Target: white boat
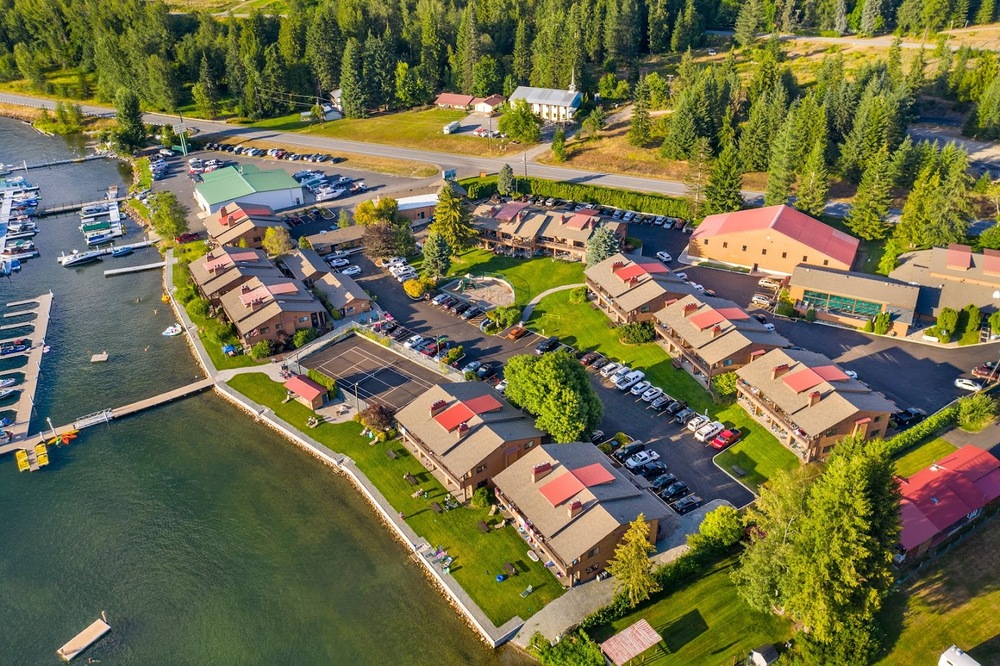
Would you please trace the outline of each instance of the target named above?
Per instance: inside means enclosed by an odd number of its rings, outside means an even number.
[[[0,379],[0,389],[4,389],[13,386],[17,383],[18,379],[11,377],[13,378],[8,378]]]
[[[64,267],[70,267],[89,263],[95,261],[99,261],[104,252],[103,250],[96,250],[81,252],[74,250],[68,255],[63,254],[58,258],[58,262]]]
[[[7,397],[11,395],[15,390],[16,389],[10,388],[6,388],[4,389],[0,389],[0,399],[2,399]]]
[[[84,205],[80,212],[81,217],[92,216],[107,212],[110,204],[98,202],[93,203]]]
[[[182,326],[178,323],[168,327],[161,335],[171,337],[179,335],[183,332]]]

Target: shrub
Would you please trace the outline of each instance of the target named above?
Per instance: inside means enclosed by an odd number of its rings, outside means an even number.
[[[472,508],[481,509],[489,507],[493,502],[493,496],[492,491],[485,487],[479,487],[474,493],[470,503]]]
[[[235,331],[234,326],[230,323],[225,323],[216,319],[212,319],[205,325],[205,333],[209,339],[221,345],[235,341]]]
[[[955,422],[958,412],[958,405],[953,403],[928,417],[913,427],[898,434],[887,441],[891,454],[896,455],[924,440],[945,427]]]
[[[865,332],[869,333],[874,332],[874,323],[872,319],[867,319],[862,329]]]
[[[721,551],[734,545],[739,542],[744,533],[743,522],[738,512],[734,507],[727,505],[722,505],[707,514],[700,525],[698,533],[688,535],[688,545],[695,550],[710,550]]]
[[[509,327],[520,321],[522,312],[521,308],[516,306],[507,306],[505,307],[499,307],[493,310],[490,317],[501,330]]]
[[[884,311],[875,316],[873,323],[874,332],[879,335],[886,335],[889,331],[891,327],[892,317],[891,313],[887,311]]]
[[[810,323],[815,322],[816,318],[816,313],[814,308],[809,308],[806,312],[804,316],[805,321],[810,322]]]
[[[613,439],[623,446],[628,444],[632,442],[633,438],[623,432],[619,432],[615,434]]]
[[[185,305],[196,298],[196,293],[193,287],[188,285],[177,289],[175,295],[176,300]]]
[[[417,299],[422,298],[435,284],[435,280],[424,278],[407,280],[402,284],[405,292],[410,298]]]
[[[203,317],[207,317],[210,309],[210,304],[207,300],[199,298],[194,298],[188,305],[187,310],[192,316]]]
[[[464,379],[467,381],[477,381],[479,378],[475,371],[469,370],[464,373]]]
[[[620,342],[630,344],[639,344],[651,342],[657,337],[652,322],[637,322],[620,325],[617,329]]]
[[[957,331],[959,316],[959,312],[952,308],[945,307],[941,311],[938,316],[936,324],[936,337],[943,343],[948,343],[952,337]]]
[[[613,449],[611,444],[607,442],[602,443],[597,446],[599,450],[607,455],[609,455],[612,453]]]
[[[587,302],[587,298],[588,290],[586,286],[580,286],[570,290],[569,301],[572,304],[582,304]]]
[[[795,317],[796,313],[795,308],[790,304],[785,302],[781,302],[776,305],[775,314],[782,316],[791,318]]]
[[[995,419],[997,411],[997,400],[984,393],[978,393],[960,398],[958,404],[957,423],[963,430],[980,430]]]
[[[711,381],[713,394],[719,398],[722,402],[728,402],[732,400],[736,394],[737,390],[737,377],[735,372],[726,372],[713,376]]]
[[[318,333],[315,328],[308,328],[296,331],[293,337],[293,346],[298,349],[306,345],[314,340],[318,337]]]
[[[528,647],[529,652],[538,658],[539,662],[544,666],[603,666],[606,662],[599,646],[582,631],[578,631],[562,636],[560,641],[553,645],[537,631],[532,637]]]
[[[306,374],[308,378],[309,378],[328,389],[328,396],[333,396],[336,392],[336,385],[335,380],[314,369],[307,369]]]
[[[395,410],[382,404],[373,404],[363,410],[357,415],[360,422],[366,427],[373,431],[380,432],[385,432],[394,427],[395,417]]]
[[[453,347],[447,350],[447,351],[441,361],[446,364],[450,364],[456,361],[461,358],[464,352],[463,348],[460,344],[459,346]]]
[[[250,354],[253,359],[258,360],[271,356],[274,352],[274,348],[273,343],[269,340],[262,340],[252,346]]]

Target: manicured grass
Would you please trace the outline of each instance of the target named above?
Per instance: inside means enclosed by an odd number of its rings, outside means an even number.
[[[484,155],[492,153],[498,154],[499,142],[472,136],[469,130],[458,134],[446,135],[442,133],[443,127],[452,121],[459,121],[467,116],[466,111],[434,108],[417,111],[407,111],[382,115],[364,119],[344,119],[318,124],[303,130],[305,133],[350,140],[393,145],[444,152],[477,155]],[[530,146],[522,144],[511,147],[512,151],[519,152]],[[297,113],[294,119],[285,118],[289,122],[298,122]]]
[[[901,476],[907,477],[929,466],[937,460],[944,457],[958,449],[944,438],[938,437],[907,451],[895,461],[896,473]]]
[[[339,424],[323,424],[307,431],[309,435],[334,450],[349,455],[397,511],[402,512],[408,525],[433,545],[441,546],[455,559],[450,572],[484,612],[498,626],[516,615],[526,619],[563,592],[562,586],[544,566],[527,558],[527,546],[512,526],[482,534],[476,524],[481,520],[493,525],[498,518],[488,516],[488,510],[464,506],[437,515],[429,505],[435,500],[443,505],[447,490],[396,440],[385,443],[376,443],[360,435],[361,426],[353,421]],[[271,407],[278,416],[294,426],[304,426],[312,411],[297,402],[283,403],[286,393],[283,387],[262,374],[248,373],[231,378],[230,386],[258,403]],[[519,569],[519,574],[500,583],[494,579],[507,561]],[[403,477],[408,473],[416,477],[420,484],[412,487]],[[428,499],[411,496],[417,488],[427,491]],[[391,448],[399,456],[397,460],[389,460],[384,453]],[[535,590],[525,598],[519,595],[529,584]]]
[[[218,370],[236,368],[249,367],[259,364],[253,358],[247,355],[228,356],[222,352],[221,345],[203,332],[211,319],[193,313],[183,304],[192,322],[198,329],[200,338],[212,362]],[[203,241],[194,241],[189,243],[174,246],[174,256],[177,261],[173,266],[172,281],[174,286],[179,289],[187,287],[191,282],[188,264],[206,254],[208,249]]]
[[[755,612],[739,598],[729,575],[737,559],[731,557],[717,564],[688,586],[672,594],[662,595],[652,604],[641,608],[597,632],[596,639],[601,642],[643,618],[662,636],[662,643],[644,654],[642,664],[664,666],[697,664],[707,666],[728,666],[742,660],[750,650],[764,644],[783,643],[792,635],[791,624],[782,618]]]
[[[890,653],[877,663],[886,666],[936,663],[941,651],[955,643],[981,664],[1000,664],[1000,642],[996,638],[1000,630],[1000,587],[996,584],[1000,576],[1000,560],[995,556],[1000,547],[1000,522],[994,517],[950,551],[927,565],[888,600],[879,622],[889,638]]]
[[[149,158],[145,157],[137,159],[134,168],[135,180],[131,189],[137,191],[146,190],[150,188],[152,184],[152,175]]]
[[[539,294],[551,288],[569,284],[582,284],[585,279],[583,274],[584,266],[581,262],[570,262],[547,258],[519,259],[495,255],[489,251],[476,248],[453,259],[449,277],[462,276],[466,274],[497,273],[506,277],[515,288],[515,304],[522,307]]]
[[[708,392],[687,372],[673,367],[671,358],[659,344],[625,345],[619,342],[609,320],[602,311],[590,304],[570,304],[568,290],[548,295],[537,305],[529,321],[529,326],[540,333],[559,336],[561,341],[580,350],[595,350],[616,361],[623,361],[634,369],[642,369],[646,374],[646,378],[675,398],[686,400],[691,407],[702,414],[706,410],[718,420],[742,429],[745,439],[716,458],[725,471],[732,473],[732,465],[737,465],[748,474],[740,480],[754,489],[780,469],[793,469],[799,460],[736,404],[723,407],[714,404]]]

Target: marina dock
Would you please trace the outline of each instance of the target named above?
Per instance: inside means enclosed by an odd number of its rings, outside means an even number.
[[[165,261],[155,263],[123,268],[104,270],[104,276],[107,277],[132,273],[161,268],[166,265]]]
[[[35,213],[35,217],[43,217],[81,210],[86,206],[95,202],[92,201],[82,201],[45,208],[39,208]],[[126,197],[116,197],[113,201],[119,204],[126,201]],[[103,203],[107,203],[106,199]]]
[[[111,159],[112,155],[94,154],[80,157],[53,161],[28,165],[25,160],[21,165],[6,165],[11,172],[25,170],[23,171],[72,164],[78,164],[96,160]]]
[[[56,651],[57,653],[64,661],[69,662],[106,634],[111,628],[109,624],[103,619],[97,619],[93,623]]]

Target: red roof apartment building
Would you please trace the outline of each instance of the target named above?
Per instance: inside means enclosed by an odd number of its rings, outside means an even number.
[[[708,216],[694,231],[686,252],[694,262],[717,262],[775,274],[790,275],[797,264],[804,264],[850,270],[858,250],[859,240],[786,205],[779,205]]]
[[[988,452],[968,444],[908,478],[900,478],[901,501],[900,506],[902,527],[900,545],[907,558],[919,556],[981,514],[981,510],[1000,496],[1000,460]]]
[[[671,272],[663,263],[656,259],[619,253],[585,270],[587,288],[595,295],[597,305],[616,323],[630,323],[651,320],[666,304],[684,296],[696,293],[695,288]]]
[[[271,208],[265,205],[234,202],[222,207],[215,213],[205,218],[204,223],[210,237],[220,245],[239,246],[242,242],[245,247],[260,249],[267,229],[271,227],[287,228],[287,224],[275,215]]]

